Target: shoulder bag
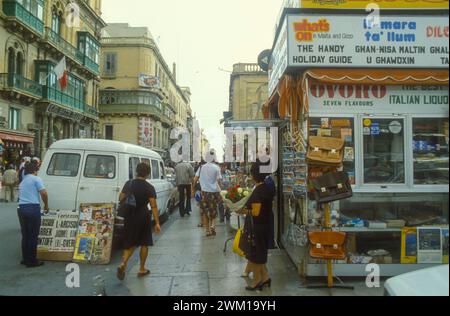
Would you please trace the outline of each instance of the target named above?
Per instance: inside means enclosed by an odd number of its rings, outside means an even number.
[[[307,158],[308,163],[312,165],[341,166],[343,161],[344,153],[343,149],[345,144],[343,140],[339,138],[323,137],[311,136],[309,139],[309,143],[308,147]]]
[[[347,173],[343,172],[337,172],[335,173],[328,173],[318,178],[311,180],[314,187],[314,196],[318,204],[322,204],[345,199],[353,197],[352,187]]]
[[[332,232],[325,231],[321,232],[309,232],[310,250],[310,255],[312,258],[319,259],[344,260],[347,256],[345,246],[346,238],[346,234],[341,232]]]
[[[136,199],[134,194],[133,191],[132,186],[134,182],[134,180],[133,179],[130,183],[128,192],[126,193],[126,197],[122,203],[120,203],[118,211],[118,216],[124,218],[128,216],[131,212],[136,209],[137,205]]]
[[[251,256],[255,255],[256,251],[256,247],[254,231],[254,224],[253,217],[250,213],[246,216],[244,228],[242,231],[239,243],[239,247],[245,255],[246,256]]]

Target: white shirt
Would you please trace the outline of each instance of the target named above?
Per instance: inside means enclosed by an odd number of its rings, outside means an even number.
[[[218,181],[222,179],[220,168],[216,164],[208,163],[199,168],[196,175],[200,180],[200,184],[203,192],[212,193],[216,193],[221,191],[219,185]]]

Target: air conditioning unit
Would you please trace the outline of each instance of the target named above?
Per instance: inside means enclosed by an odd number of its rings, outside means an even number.
[[[37,131],[41,129],[40,125],[38,124],[31,123],[27,125],[27,129],[30,131]]]

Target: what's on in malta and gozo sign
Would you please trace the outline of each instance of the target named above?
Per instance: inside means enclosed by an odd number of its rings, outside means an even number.
[[[271,93],[281,77],[288,69],[297,68],[331,67],[336,68],[428,68],[449,68],[449,23],[448,16],[393,16],[383,15],[378,19],[364,15],[336,15],[296,14],[286,16],[274,47],[269,72]]]
[[[448,9],[449,0],[300,0],[297,7],[304,8],[314,8],[337,9],[364,9],[368,6],[373,5],[377,5],[381,9]]]

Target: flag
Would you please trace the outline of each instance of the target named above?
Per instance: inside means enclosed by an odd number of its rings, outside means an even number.
[[[55,73],[60,84],[61,90],[65,90],[68,84],[68,73],[66,65],[66,60],[65,55],[60,62],[54,67],[54,73]]]

